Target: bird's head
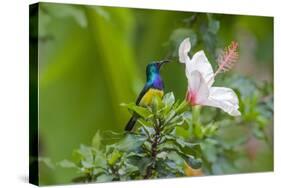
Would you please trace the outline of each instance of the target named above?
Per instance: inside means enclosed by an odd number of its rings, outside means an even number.
[[[170,62],[169,60],[164,60],[160,61],[155,61],[150,64],[147,65],[146,70],[147,77],[148,77],[153,74],[159,74],[159,71],[162,66],[163,65]]]

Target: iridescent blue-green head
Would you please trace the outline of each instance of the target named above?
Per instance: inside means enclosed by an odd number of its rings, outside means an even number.
[[[148,64],[146,68],[146,72],[147,80],[150,80],[154,78],[158,75],[160,74],[160,70],[163,65],[171,61],[166,60],[163,60],[161,61],[155,61],[150,64]]]

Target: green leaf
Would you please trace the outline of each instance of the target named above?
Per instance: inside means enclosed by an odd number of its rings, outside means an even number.
[[[159,150],[166,151],[171,151],[177,152],[177,154],[181,156],[191,167],[195,169],[200,168],[202,163],[200,158],[194,158],[200,156],[201,156],[201,152],[200,145],[198,144],[185,143],[180,141],[180,143],[176,138],[176,142],[179,144],[175,144],[167,142],[161,145],[160,144]],[[181,146],[179,145],[183,145],[183,147]]]
[[[175,110],[177,114],[179,114],[183,112],[186,108],[187,107],[187,103],[186,100],[183,100],[180,104],[176,109],[177,110]]]
[[[167,158],[174,161],[174,162],[182,167],[182,165],[184,161],[181,156],[176,153],[178,152],[171,151],[173,152],[169,152],[167,155]]]
[[[188,165],[194,169],[198,169],[201,168],[202,164],[202,161],[200,159],[196,159],[191,156],[187,156],[186,155],[185,160],[188,164]]]
[[[118,170],[119,175],[124,176],[128,176],[138,171],[139,170],[138,167],[128,163],[124,163],[126,164],[122,166],[123,167]],[[124,180],[126,179],[125,177]]]
[[[178,126],[176,127],[175,127],[172,133],[172,135],[174,135],[176,137],[181,137],[185,139],[186,139],[190,136],[190,132],[182,127]]]
[[[191,155],[197,157],[201,157],[202,153],[200,144],[196,143],[189,143],[180,138],[177,138],[176,141],[176,143],[180,145],[181,149],[181,151],[185,154]]]
[[[208,136],[208,137],[213,136],[216,132],[218,128],[218,125],[215,123],[209,123],[207,126],[203,127],[203,135]]]
[[[194,126],[194,133],[197,138],[202,139],[203,137],[203,129],[202,131],[203,127],[200,125],[202,124],[196,123]]]
[[[152,111],[155,115],[158,111],[158,110],[162,109],[164,105],[160,97],[161,96],[154,96],[152,99]]]
[[[144,147],[144,149],[145,147],[147,151],[151,151],[151,143],[147,141],[145,141],[143,145]]]
[[[98,130],[92,140],[92,144],[93,148],[98,149],[100,148],[101,140],[101,138],[99,130]]]
[[[155,130],[153,128],[145,126],[141,127],[140,126],[140,131],[145,134],[145,135],[150,136],[154,134],[155,134]]]
[[[117,150],[115,150],[109,155],[107,161],[108,159],[108,164],[112,166],[122,157],[122,154]]]
[[[172,143],[172,142],[165,141],[165,142],[159,145],[158,146],[159,151],[177,151],[181,152],[180,148]],[[164,136],[167,137],[169,136]]]
[[[120,141],[117,146],[116,146],[118,150],[126,152],[134,151],[137,150],[145,141],[146,139],[147,138],[142,136],[129,133],[127,133],[125,138]]]
[[[150,118],[148,117],[152,116],[151,110],[150,112],[147,108],[139,106],[138,106],[133,103],[128,104],[122,103],[121,106],[124,106],[131,110],[139,115],[144,118]]]
[[[87,169],[92,168],[93,168],[93,163],[90,163],[92,162],[82,160],[81,163],[83,167]]]
[[[189,124],[192,124],[192,118],[193,118],[191,113],[189,112],[185,112],[181,114],[182,118]]]
[[[93,176],[95,176],[96,177],[101,175],[102,174],[108,173],[107,172],[108,166],[105,168],[103,168],[95,167],[92,172]]]
[[[137,167],[140,174],[144,175],[146,174],[146,170],[147,168],[151,163],[151,157],[147,157],[146,154],[142,153],[141,154],[137,153],[130,153],[127,157],[130,164],[131,164]]]
[[[161,152],[157,154],[157,158],[160,159],[161,159],[165,160],[167,157],[168,153],[166,152]]]
[[[98,176],[96,180],[96,182],[107,182],[112,181],[114,177],[111,175],[103,174],[99,176]]]
[[[92,148],[81,144],[79,150],[76,151],[76,153],[78,153],[80,155],[81,159],[82,159],[91,163],[93,162],[93,159]]]
[[[168,114],[164,117],[165,119],[164,125],[165,124],[169,123],[174,117],[175,117],[176,113],[174,110],[170,110]]]
[[[100,151],[96,151],[95,154],[94,163],[96,167],[105,168],[107,167],[107,164],[105,158],[106,160],[106,157],[104,153]]]
[[[170,93],[165,94],[163,98],[163,103],[167,106],[172,106],[175,102],[175,98],[173,93],[172,92],[168,92]]]
[[[142,126],[143,128],[143,126],[150,127],[154,124],[150,121],[147,121],[144,119],[139,118],[138,121]]]
[[[202,153],[200,144],[198,143],[190,143],[185,140],[187,139],[183,139],[183,138],[170,135],[166,135],[165,138],[165,142],[159,147],[163,149],[163,150],[168,149],[166,150],[171,150],[176,151],[182,154],[187,155],[191,155],[197,157],[201,157],[201,153]]]

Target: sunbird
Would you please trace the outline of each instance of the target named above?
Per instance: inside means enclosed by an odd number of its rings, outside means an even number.
[[[160,68],[166,63],[171,62],[167,60],[163,60],[161,61],[155,61],[152,63],[147,65],[146,68],[146,83],[139,95],[136,101],[136,105],[143,106],[149,106],[152,102],[153,97],[156,96],[162,97],[164,94],[164,84],[160,74]],[[125,131],[131,131],[133,128],[139,116],[135,113],[134,112],[132,116],[130,119],[127,124],[125,128]]]

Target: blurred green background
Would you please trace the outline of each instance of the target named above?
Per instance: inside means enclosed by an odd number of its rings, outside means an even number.
[[[119,107],[122,102],[128,103],[134,101],[145,83],[145,68],[147,64],[154,60],[169,58],[175,61],[162,69],[166,91],[173,91],[177,99],[183,99],[186,88],[186,80],[183,67],[177,61],[177,48],[179,43],[184,37],[189,36],[194,46],[192,53],[200,49],[204,49],[211,63],[215,63],[215,55],[218,48],[225,48],[233,39],[239,42],[240,60],[234,71],[258,81],[266,80],[273,83],[273,18],[267,17],[212,14],[158,10],[151,10],[75,5],[40,3],[39,10],[39,115],[40,155],[45,161],[40,167],[40,184],[67,183],[76,175],[74,171],[52,166],[57,162],[70,157],[74,148],[78,148],[80,144],[90,144],[93,136],[98,129],[109,142],[114,138],[106,137],[106,130],[121,132],[130,116],[125,108]],[[261,159],[261,163],[248,167],[246,171],[260,171],[273,169],[272,150],[264,150]]]

